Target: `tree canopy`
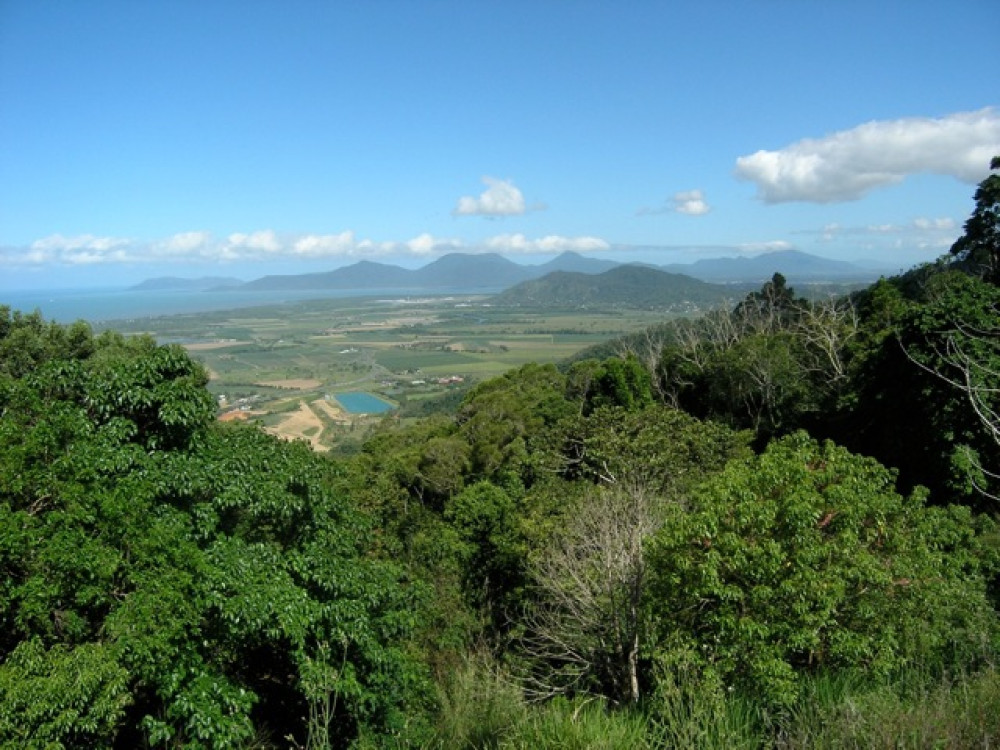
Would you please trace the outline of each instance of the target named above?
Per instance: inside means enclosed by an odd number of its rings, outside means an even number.
[[[799,298],[779,273],[737,304],[693,319],[673,319],[563,366],[528,364],[474,386],[455,409],[416,420],[386,420],[353,455],[330,458],[248,426],[218,423],[205,369],[179,347],[55,322],[0,308],[0,747],[292,747],[323,748],[626,746],[738,746],[727,724],[739,710],[762,747],[785,743],[818,684],[855,684],[879,697],[900,679],[912,696],[936,679],[963,692],[977,669],[995,686],[1000,587],[1000,288],[996,274],[998,174],[991,174],[976,193],[976,208],[951,256],[836,299]],[[985,699],[972,709],[983,745],[1000,736],[1000,718]],[[600,740],[576,742],[587,721],[598,721]],[[562,715],[549,744],[536,739],[547,721]],[[925,744],[968,745],[930,734]]]

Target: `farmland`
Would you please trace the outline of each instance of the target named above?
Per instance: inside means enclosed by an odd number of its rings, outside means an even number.
[[[153,318],[134,323],[115,322],[109,326],[127,333],[150,333],[162,343],[180,343],[205,366],[211,378],[209,388],[218,399],[220,417],[254,419],[270,431],[290,438],[306,440],[321,450],[356,441],[385,416],[352,414],[340,408],[332,397],[346,391],[365,391],[399,406],[391,418],[405,421],[426,412],[443,399],[454,400],[469,387],[527,362],[559,362],[589,346],[663,320],[666,314],[654,311],[515,309],[493,307],[484,295],[393,299],[328,299],[295,304]]]

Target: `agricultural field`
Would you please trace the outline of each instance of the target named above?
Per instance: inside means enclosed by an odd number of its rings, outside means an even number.
[[[664,312],[607,310],[565,311],[496,308],[483,296],[410,299],[329,299],[275,306],[153,318],[134,324],[110,324],[124,333],[149,333],[162,343],[180,343],[207,368],[211,379],[209,387],[218,399],[220,418],[257,420],[265,429],[288,438],[305,440],[321,451],[360,437],[384,419],[408,420],[433,408],[435,401],[457,397],[457,392],[528,362],[560,362],[589,346],[664,320]],[[389,416],[350,412],[336,401],[337,393],[364,392],[384,399],[395,407]]]

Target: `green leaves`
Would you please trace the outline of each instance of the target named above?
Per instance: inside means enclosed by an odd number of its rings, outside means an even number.
[[[1000,156],[994,156],[990,164],[991,174],[980,183],[974,197],[976,203],[974,211],[964,225],[964,234],[951,246],[951,252],[961,264],[991,283],[1000,285],[1000,172]]]
[[[93,746],[109,746],[113,741],[126,709],[132,701],[128,685],[128,674],[116,660],[110,648],[101,643],[91,643],[73,647],[57,644],[47,649],[36,636],[19,644],[0,667],[0,743],[5,747],[36,748]]]
[[[347,743],[365,726],[375,733],[387,730],[407,704],[423,691],[423,671],[403,646],[416,624],[413,610],[421,588],[405,585],[400,568],[373,555],[371,524],[349,501],[332,493],[334,466],[303,447],[284,443],[253,429],[216,427],[204,371],[178,347],[159,347],[150,339],[105,335],[95,342],[83,330],[44,326],[39,319],[7,318],[5,343],[19,330],[27,340],[26,366],[10,360],[0,364],[0,594],[0,738],[19,745],[110,745],[120,733],[131,741],[194,747],[241,746],[255,733],[254,707],[277,734],[305,743],[310,733],[300,718],[336,694],[341,703],[326,719],[330,742]],[[323,643],[344,644],[334,654],[319,647]]]
[[[135,424],[139,441],[148,449],[167,449],[186,446],[192,435],[209,424],[214,416],[214,404],[210,394],[203,388],[208,379],[201,366],[191,360],[179,346],[156,347],[148,350],[140,343],[122,347],[118,355],[100,362],[93,370],[86,389],[84,403],[97,423],[103,423],[115,417],[128,419]]]
[[[959,646],[967,652],[995,637],[982,570],[976,562],[976,543],[969,523],[960,521],[961,512],[924,508],[920,495],[905,499],[895,492],[893,475],[873,460],[855,456],[830,443],[819,445],[800,432],[772,444],[758,459],[732,462],[723,473],[707,482],[692,498],[690,512],[676,511],[649,548],[653,577],[651,605],[657,614],[663,644],[675,643],[701,654],[705,667],[711,666],[726,679],[756,690],[778,705],[794,699],[799,671],[859,666],[883,674],[912,659],[940,664]],[[949,552],[941,555],[941,544],[947,539]]]

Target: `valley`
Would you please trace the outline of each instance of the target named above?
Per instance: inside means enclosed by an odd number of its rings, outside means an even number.
[[[217,400],[220,418],[257,421],[268,431],[289,439],[303,439],[319,450],[348,449],[388,416],[404,424],[454,403],[473,385],[529,362],[552,363],[562,361],[589,347],[673,317],[661,310],[629,310],[610,305],[583,310],[566,307],[497,307],[486,295],[450,296],[388,299],[376,298],[328,299],[225,311],[167,316],[106,324],[127,334],[150,333],[161,343],[179,343],[209,371],[209,389]],[[364,392],[388,401],[395,408],[383,414],[347,411],[336,403],[338,393]]]

